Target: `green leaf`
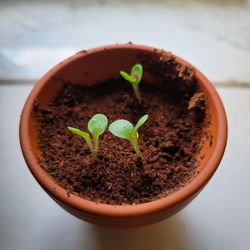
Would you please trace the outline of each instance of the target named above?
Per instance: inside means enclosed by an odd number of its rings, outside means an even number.
[[[138,85],[140,82],[142,78],[143,70],[143,68],[141,64],[136,64],[132,67],[131,72],[131,76],[136,79],[136,84]]]
[[[97,137],[101,135],[105,130],[107,126],[108,122],[108,120],[106,116],[102,114],[96,114],[89,120],[88,125],[88,129],[91,133],[93,136]]]
[[[138,139],[139,135],[137,131],[146,121],[148,119],[148,115],[145,115],[140,118],[135,127],[128,121],[123,119],[117,120],[110,124],[109,129],[110,132],[114,135],[120,138],[129,140],[133,147],[138,157],[140,157],[140,151],[138,143]]]
[[[143,68],[141,64],[135,64],[132,68],[130,74],[127,73],[123,71],[120,71],[120,75],[132,85],[135,95],[139,103],[141,103],[141,96],[139,88],[139,84],[142,78],[143,70]]]
[[[129,141],[132,131],[133,133],[133,126],[130,122],[126,120],[120,119],[121,120],[117,120],[110,124],[109,129],[110,132],[114,135],[118,137],[124,139],[128,139]]]
[[[147,113],[146,115],[142,116],[139,120],[135,126],[134,130],[136,131],[147,121],[148,117]]]
[[[130,75],[124,71],[120,71],[120,75],[126,80],[132,84],[136,84],[137,79],[134,77]]]
[[[73,133],[78,135],[82,137],[86,140],[88,140],[90,137],[89,133],[83,131],[72,127],[67,127],[69,131],[71,131]]]
[[[85,140],[89,148],[94,159],[96,158],[96,156],[93,149],[93,145],[91,141],[89,133],[83,131],[72,127],[67,127],[70,132],[71,130],[71,132],[80,136]]]

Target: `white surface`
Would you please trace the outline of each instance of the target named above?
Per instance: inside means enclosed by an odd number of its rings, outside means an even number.
[[[195,65],[210,79],[221,84],[227,84],[234,80],[236,84],[250,84],[250,9],[248,5],[232,5],[232,0],[229,5],[224,4],[217,5],[213,4],[194,4],[180,3],[175,5],[162,0],[157,3],[153,1],[140,1],[136,3],[116,3],[116,1],[96,1],[92,4],[89,0],[82,4],[68,1],[68,4],[59,3],[44,3],[40,1],[24,3],[0,3],[0,80],[27,79],[39,78],[49,69],[63,59],[76,51],[106,44],[133,42],[163,48],[181,56]]]
[[[207,186],[200,194],[186,209],[169,219],[157,224],[142,228],[126,230],[118,230],[98,227],[81,221],[68,214],[52,201],[38,185],[27,169],[19,148],[18,135],[18,124],[21,110],[23,103],[31,89],[30,85],[16,86],[0,86],[0,158],[1,162],[0,189],[1,202],[0,207],[0,250],[7,250],[55,250],[66,250],[70,249],[77,250],[139,250],[163,250],[168,249],[187,250],[244,250],[249,249],[250,217],[250,183],[249,179],[250,173],[249,163],[250,159],[250,116],[249,112],[250,102],[250,89],[219,89],[227,111],[229,124],[229,140],[225,156],[217,172]]]

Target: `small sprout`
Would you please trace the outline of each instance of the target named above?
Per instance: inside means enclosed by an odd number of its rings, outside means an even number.
[[[146,121],[148,119],[148,115],[145,115],[141,117],[135,126],[135,127],[128,121],[123,119],[117,120],[110,124],[109,129],[110,132],[114,135],[120,138],[129,140],[133,147],[138,157],[140,157],[140,151],[138,143],[138,136],[139,138],[138,130]]]
[[[86,142],[91,152],[93,159],[96,160],[98,151],[98,147],[99,137],[105,130],[107,126],[108,122],[108,120],[106,116],[102,114],[96,114],[89,120],[88,125],[88,129],[89,133],[72,127],[68,127],[68,130],[75,134],[76,134],[82,137]],[[91,132],[92,138],[90,137]]]
[[[127,73],[123,71],[120,71],[120,75],[126,80],[131,83],[132,86],[136,97],[139,103],[141,103],[141,96],[139,88],[139,84],[142,78],[143,70],[143,68],[141,64],[135,64],[132,68],[130,74]]]

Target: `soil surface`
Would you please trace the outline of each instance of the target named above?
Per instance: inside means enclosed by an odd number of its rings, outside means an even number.
[[[142,99],[142,105],[138,104],[134,96],[131,86],[123,79],[112,79],[92,87],[84,87],[77,84],[65,83],[63,88],[57,96],[46,108],[38,103],[34,111],[40,123],[38,138],[42,158],[39,163],[60,185],[67,189],[68,193],[73,193],[90,200],[110,204],[135,204],[147,202],[170,194],[184,186],[196,175],[198,163],[194,158],[199,151],[205,117],[205,101],[204,96],[197,87],[196,79],[191,69],[183,68],[172,60],[170,64],[172,73],[159,79],[155,79],[154,84],[143,81],[140,84]],[[129,141],[117,138],[107,131],[100,137],[99,146],[98,161],[93,161],[85,141],[80,137],[68,131],[67,126],[75,127],[86,131],[88,120],[96,113],[106,114],[110,123],[117,119],[126,119],[135,124],[140,117],[145,114],[150,115],[147,121],[139,130],[139,144],[141,152],[141,159],[138,159]]]

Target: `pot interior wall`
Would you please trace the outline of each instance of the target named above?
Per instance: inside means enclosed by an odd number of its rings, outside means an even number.
[[[201,91],[205,94],[206,100],[206,113],[207,117],[206,118],[208,123],[204,129],[203,127],[202,147],[199,153],[196,158],[197,162],[203,163],[198,165],[198,171],[201,172],[205,167],[207,168],[211,166],[207,164],[213,155],[213,153],[215,150],[216,145],[219,138],[218,135],[218,126],[217,126],[219,118],[215,103],[213,101],[211,98],[209,98],[208,89],[207,86],[200,85],[200,87]],[[199,79],[200,83],[201,79]]]

